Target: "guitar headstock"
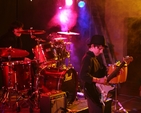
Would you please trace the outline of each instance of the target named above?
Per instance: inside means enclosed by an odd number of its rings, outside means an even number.
[[[131,56],[127,56],[123,58],[123,60],[127,65],[131,62],[133,61],[133,57]]]

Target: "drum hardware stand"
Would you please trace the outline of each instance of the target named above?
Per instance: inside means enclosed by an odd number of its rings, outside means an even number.
[[[27,97],[26,96],[24,93],[21,93],[19,97],[18,97],[13,105],[13,106],[16,105],[16,111],[19,112],[21,111],[21,106],[25,104],[29,106],[29,112],[32,113],[33,111],[34,103],[32,101],[32,97],[34,94],[33,92],[32,95]],[[19,104],[20,99],[21,100],[24,101]]]
[[[36,83],[34,84],[36,84],[35,89],[35,91],[33,91],[30,97],[31,99],[34,95],[35,97],[34,96],[34,100],[36,96],[37,98],[37,100],[35,100],[35,104],[38,109],[39,107],[39,103],[40,93],[38,84],[39,84],[40,70],[39,56],[39,55],[38,53],[38,58],[36,59],[37,61],[37,68],[35,72],[36,79]],[[34,37],[36,42],[37,40],[37,45],[41,44],[39,43],[42,42],[46,42],[44,40],[40,39],[35,36]],[[32,38],[32,33],[31,36]],[[37,101],[37,102],[36,103],[36,101]]]
[[[39,108],[39,102],[40,96],[39,85],[38,87],[39,83],[39,80],[40,74],[39,71],[36,78],[36,82],[35,85],[36,83],[35,90],[31,95],[31,99],[34,95],[35,96],[34,98],[34,100],[36,96],[37,101],[36,99],[35,102],[36,107]]]
[[[41,75],[40,74],[40,69],[41,71],[40,67],[41,69],[40,64],[39,59],[40,61],[39,57],[39,53],[38,55],[37,62],[37,69],[35,73],[36,77],[36,81],[35,85],[36,83],[35,90],[31,95],[31,99],[34,95],[37,99],[36,101],[35,99],[35,103],[37,107],[38,109],[39,107],[39,102],[40,96],[39,83],[39,79]],[[41,42],[45,42],[45,40],[43,40],[39,38],[38,39],[35,35],[34,39],[35,37],[35,41],[37,41],[37,45],[41,44],[39,43]],[[41,64],[42,64],[42,63],[41,62]]]
[[[29,112],[32,113],[33,112],[33,108],[37,106],[35,100],[34,102],[35,97],[33,97],[37,95],[38,96],[39,92],[38,94],[38,90],[33,92],[33,88],[32,83],[30,83],[30,87],[29,90],[24,94],[21,90],[21,94],[19,94],[19,96],[16,100],[14,105],[12,106],[16,105],[16,111],[19,112],[21,111],[21,106],[25,104],[27,104],[29,107]],[[23,100],[21,101],[24,101],[19,104],[19,101]],[[38,99],[38,97],[36,98]]]
[[[68,52],[70,56],[68,58],[68,67],[72,68],[70,67],[72,67],[71,60],[71,47],[69,43],[68,48]],[[70,43],[71,41],[71,36],[68,35],[68,39]]]
[[[37,70],[35,71],[36,75],[35,73],[36,77],[36,81],[35,85],[36,83],[35,89],[32,84],[31,82],[30,85],[30,89],[29,89],[27,93],[26,91],[27,97],[26,96],[26,95],[22,93],[20,97],[19,95],[19,99],[18,97],[15,103],[17,107],[17,112],[20,112],[20,107],[21,105],[25,104],[25,103],[29,105],[29,112],[32,113],[33,112],[33,108],[37,108],[38,110],[39,106],[39,101],[40,95],[39,88],[38,83],[39,85],[39,79],[40,73],[39,75],[40,70],[39,72],[39,67],[37,67]],[[21,104],[20,102],[20,106],[19,106],[18,102],[22,99],[24,99],[24,100]],[[32,90],[36,89],[35,90],[35,91]],[[39,62],[38,65],[39,66]]]
[[[115,89],[115,93],[114,106],[114,113],[119,113],[120,110],[121,112],[121,109],[124,113],[128,113],[128,112],[122,105],[118,100],[117,94],[118,92],[118,84],[116,84],[114,85]],[[119,109],[116,108],[118,108],[117,105],[119,106]]]
[[[9,47],[8,54],[9,52],[8,57],[9,62],[8,67],[9,70],[8,75],[8,86],[7,87],[3,87],[2,90],[3,90],[3,94],[2,97],[1,102],[3,106],[6,105],[10,108],[11,108],[11,98],[12,94],[16,93],[16,99],[18,94],[17,88],[17,84],[16,73],[12,71],[11,55],[10,52],[11,54],[11,48],[13,47]],[[11,75],[14,74],[14,81],[15,79],[14,87],[9,86],[11,85]]]
[[[10,87],[11,82],[11,78],[12,72],[13,74],[11,67],[12,69],[12,65],[10,61],[11,61],[11,54],[10,56],[11,49],[10,51],[11,47],[10,46],[8,51],[9,53],[8,58],[9,62],[8,69],[9,67],[8,80],[8,88],[3,87],[3,99],[1,101],[4,105],[7,101],[8,100],[10,104],[11,102],[10,96],[11,92],[10,90],[14,88],[12,87]],[[8,103],[7,104],[8,106]],[[9,107],[10,107],[10,106],[9,105]]]

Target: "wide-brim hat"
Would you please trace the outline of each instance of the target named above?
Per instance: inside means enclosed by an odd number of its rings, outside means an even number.
[[[99,45],[101,45],[106,48],[108,47],[106,44],[104,37],[105,36],[99,35],[96,35],[92,36],[92,37],[88,45],[94,44]]]

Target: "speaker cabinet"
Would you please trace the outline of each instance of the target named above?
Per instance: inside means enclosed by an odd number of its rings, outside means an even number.
[[[58,91],[60,92],[56,91],[58,92],[52,93],[53,92],[44,93],[40,95],[40,113],[65,113],[66,111],[65,112],[67,105],[66,98],[66,94],[67,93],[63,92]]]

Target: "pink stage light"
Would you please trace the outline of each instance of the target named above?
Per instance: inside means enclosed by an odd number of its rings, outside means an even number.
[[[73,4],[73,0],[65,0],[66,6],[71,6]]]
[[[65,0],[66,3],[65,6],[59,5],[58,9],[56,13],[53,18],[52,18],[48,24],[48,28],[50,28],[54,26],[58,26],[58,25],[60,26],[62,31],[68,31],[75,26],[77,19],[77,13],[73,8],[73,0]],[[70,5],[72,6],[67,6]]]
[[[63,24],[67,24],[69,20],[68,20],[70,12],[70,10],[62,10],[60,13],[60,22]]]
[[[77,16],[76,12],[71,10],[72,9],[65,9],[61,10],[61,11],[59,15],[60,23],[62,30],[63,31],[68,31],[69,30],[76,24],[76,20]]]

